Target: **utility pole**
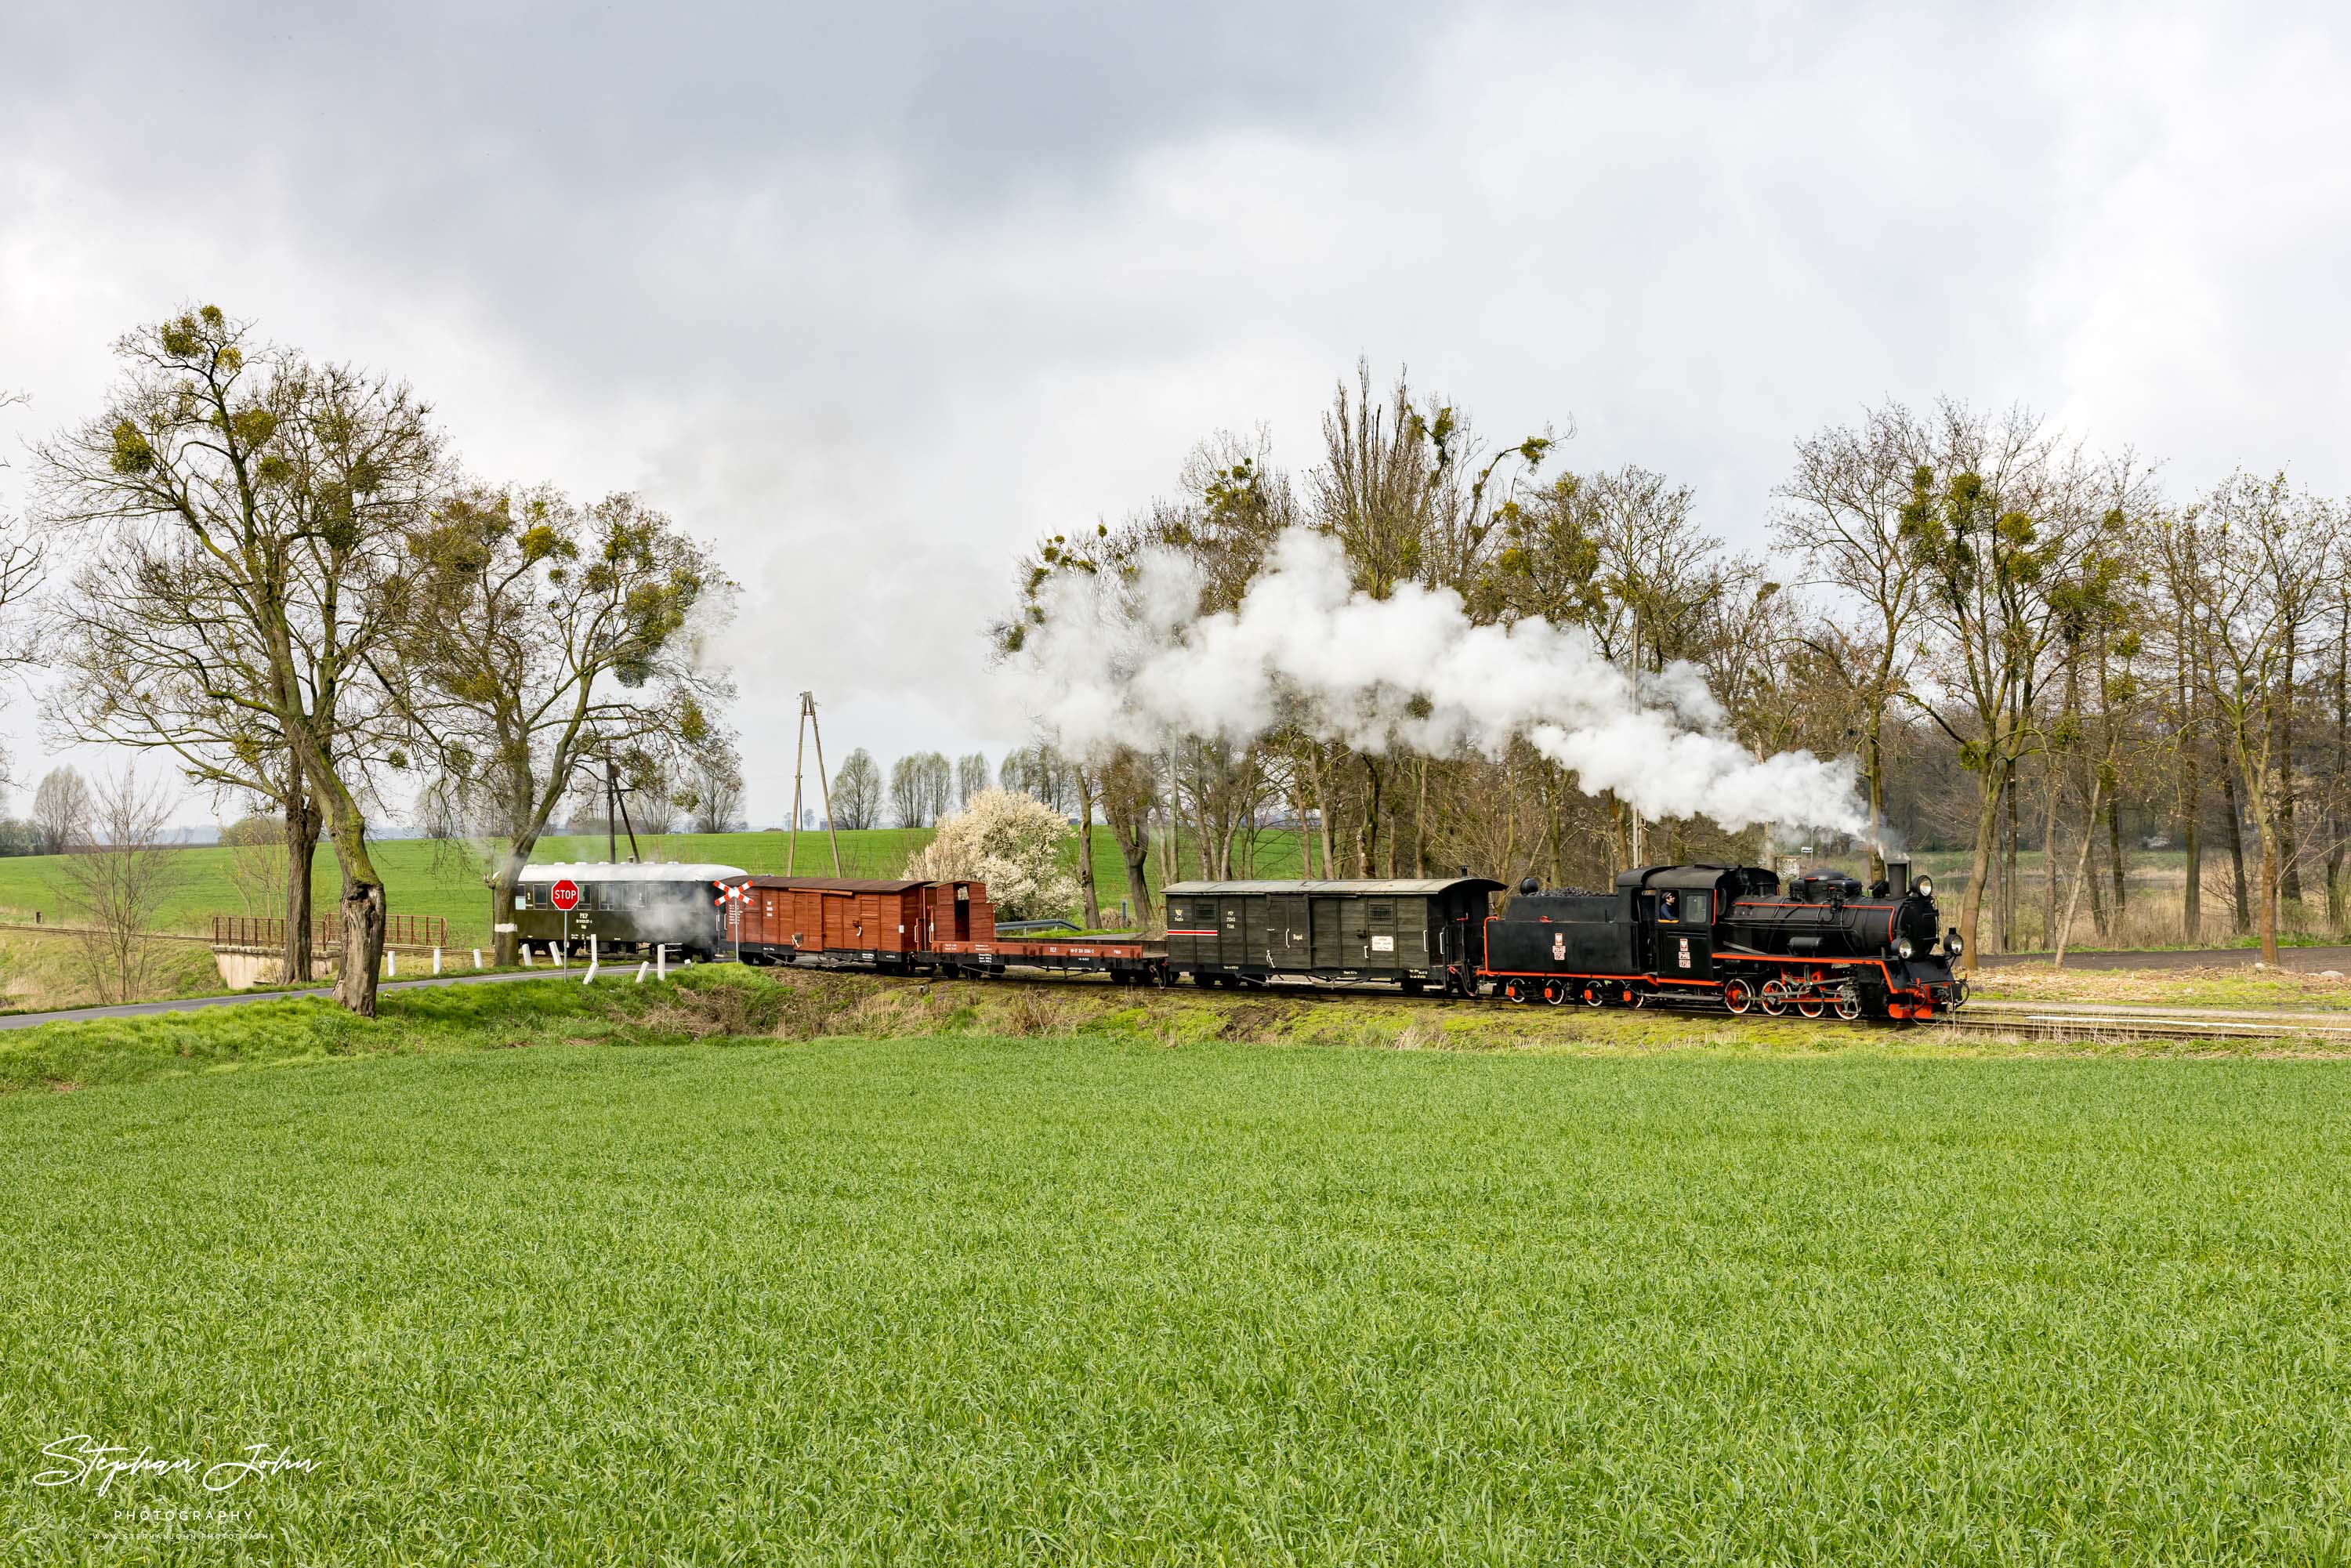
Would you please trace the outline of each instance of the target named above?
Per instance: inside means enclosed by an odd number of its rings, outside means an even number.
[[[615,829],[617,817],[618,826],[625,827],[632,847],[631,863],[638,863],[641,859],[640,849],[626,811],[623,788],[619,783],[616,766],[608,754],[605,764],[605,779],[607,800],[608,863],[617,863]]]
[[[796,747],[794,789],[788,843],[787,875],[792,874],[796,865],[797,837],[803,808],[803,761],[809,739],[814,740],[829,840],[835,878],[842,875],[836,827],[831,809],[829,776],[823,758],[820,729],[811,692],[799,693],[800,705],[796,727]]]

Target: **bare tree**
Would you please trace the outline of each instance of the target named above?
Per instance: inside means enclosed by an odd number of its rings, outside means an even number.
[[[2278,963],[2278,904],[2286,864],[2295,852],[2286,799],[2292,765],[2277,708],[2293,701],[2291,668],[2297,636],[2326,589],[2325,570],[2335,528],[2331,507],[2277,476],[2262,481],[2240,473],[2178,526],[2201,531],[2205,569],[2194,581],[2206,669],[2222,742],[2235,766],[2260,843],[2258,930],[2264,961]]]
[[[889,785],[893,814],[900,827],[919,828],[929,824],[926,810],[928,795],[924,776],[922,754],[913,754],[897,759],[891,769]]]
[[[208,306],[128,335],[116,345],[123,373],[102,413],[38,448],[48,505],[59,520],[104,530],[104,549],[130,564],[154,614],[176,635],[204,647],[203,698],[254,713],[287,747],[320,812],[342,873],[342,949],[337,998],[361,1016],[372,1016],[387,915],[383,883],[370,849],[371,767],[408,765],[382,670],[416,610],[412,535],[443,481],[440,441],[424,405],[401,382],[340,365],[316,364],[259,341],[250,326]]]
[[[312,874],[323,824],[319,804],[270,709],[265,681],[271,661],[253,644],[253,625],[206,571],[189,570],[145,539],[126,548],[100,551],[78,570],[68,596],[50,615],[47,639],[62,674],[44,708],[48,729],[68,740],[166,752],[185,777],[221,801],[269,800],[278,814],[286,877],[279,893],[285,929],[284,973],[307,976],[312,971]],[[247,682],[241,695],[225,695],[229,685]]]
[[[27,534],[18,517],[0,510],[0,612],[20,604],[39,588],[43,576],[44,550],[38,539]],[[0,669],[35,662],[35,643],[12,617],[0,618]],[[24,405],[29,401],[24,394],[0,387],[0,410]],[[5,756],[0,754],[0,783],[7,782]],[[0,470],[8,467],[5,458],[0,458]]]
[[[717,833],[733,831],[740,825],[745,788],[739,755],[733,737],[722,729],[716,729],[693,751],[686,765],[679,800],[696,832]]]
[[[664,835],[675,831],[683,815],[679,796],[681,786],[673,782],[668,759],[647,756],[643,769],[624,779],[628,791],[623,800],[629,821],[640,834]]]
[[[1796,472],[1782,488],[1775,541],[1802,562],[1808,584],[1828,589],[1828,620],[1840,634],[1819,639],[1813,646],[1842,676],[1862,710],[1860,763],[1874,832],[1884,823],[1890,714],[1910,684],[1922,578],[1914,569],[1901,527],[1912,497],[1912,476],[1926,443],[1907,409],[1889,403],[1867,413],[1859,429],[1836,427],[1798,443]],[[1884,874],[1882,845],[1874,841],[1870,848],[1872,879]]]
[[[955,803],[955,784],[954,767],[943,754],[935,751],[922,754],[919,758],[923,809],[928,822],[935,825],[946,816]]]
[[[1978,784],[1973,856],[1959,919],[1969,968],[1977,963],[1981,911],[2005,806],[2010,813],[2008,841],[2013,843],[2018,762],[2043,740],[2041,683],[2063,626],[2046,588],[2071,575],[2099,539],[2096,475],[2033,418],[2020,410],[1996,422],[1948,403],[1940,408],[1933,446],[1939,461],[1918,465],[1901,522],[1902,536],[1924,580],[1919,613],[1938,638],[1940,702],[1920,701],[1931,719],[1950,737]],[[2002,878],[2004,898],[2012,898],[2013,872]]]
[[[881,771],[869,751],[858,747],[844,759],[832,782],[830,799],[838,827],[854,831],[872,828],[879,823],[884,787]]]
[[[989,788],[990,769],[984,753],[975,752],[961,757],[956,763],[956,805],[959,808],[967,805],[973,797]]]
[[[117,1003],[139,998],[152,991],[159,956],[151,935],[162,906],[183,875],[183,850],[163,842],[175,800],[162,783],[146,784],[129,768],[121,772],[98,780],[84,836],[74,844],[64,860],[62,872],[68,912],[78,925],[77,946],[83,971],[100,1003]]]
[[[32,819],[41,853],[59,854],[87,837],[93,810],[92,793],[81,774],[72,765],[60,765],[45,775],[37,788],[32,803]]]
[[[221,830],[221,843],[228,852],[227,874],[248,916],[266,912],[283,895],[287,873],[288,851],[283,822],[271,816],[254,812],[240,818]]]
[[[550,488],[522,493],[475,490],[444,499],[411,547],[421,567],[420,608],[400,645],[409,677],[396,681],[419,739],[435,759],[435,786],[490,829],[498,843],[490,878],[497,962],[511,962],[519,942],[509,917],[518,877],[568,789],[578,788],[601,817],[607,760],[619,766],[631,788],[629,811],[667,798],[673,754],[699,745],[710,732],[709,709],[727,689],[702,666],[695,614],[726,586],[702,549],[663,516],[625,493],[580,507]]]

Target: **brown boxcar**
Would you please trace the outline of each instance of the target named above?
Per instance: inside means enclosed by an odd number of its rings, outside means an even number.
[[[741,956],[748,962],[788,962],[799,956],[820,956],[889,968],[908,968],[929,951],[932,915],[931,883],[920,881],[757,876],[749,880],[740,922]]]

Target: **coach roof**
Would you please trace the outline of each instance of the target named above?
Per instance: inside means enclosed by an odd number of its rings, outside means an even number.
[[[1371,896],[1434,895],[1456,889],[1499,891],[1503,884],[1488,879],[1472,877],[1366,880],[1189,882],[1165,885],[1162,892],[1166,895],[1280,894],[1364,895]]]
[[[557,862],[526,866],[518,874],[518,882],[549,882],[566,878],[575,881],[610,882],[623,881],[661,882],[681,881],[711,883],[742,879],[749,874],[737,867],[712,863]]]

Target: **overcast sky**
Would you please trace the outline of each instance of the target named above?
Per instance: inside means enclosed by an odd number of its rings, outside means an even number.
[[[1163,494],[1202,436],[1266,423],[1290,467],[1312,464],[1321,407],[1359,354],[1458,402],[1498,438],[1573,422],[1572,466],[1643,463],[1694,485],[1711,531],[1757,549],[1793,440],[1886,397],[2028,403],[2098,444],[2136,444],[2185,491],[2244,464],[2350,492],[2351,29],[2344,6],[1558,6],[1238,3],[702,6],[55,5],[0,7],[0,383],[34,398],[0,420],[21,489],[21,442],[95,408],[117,333],[189,303],[215,302],[313,353],[396,370],[428,396],[476,474],[594,493],[632,487],[717,546],[745,591],[732,638],[756,821],[788,809],[794,693],[813,687],[825,708],[828,752],[1001,749],[1023,737],[988,694],[980,630],[1008,601],[1013,555],[1040,534],[1120,517]],[[30,693],[14,694],[3,727],[21,788],[48,765]]]

